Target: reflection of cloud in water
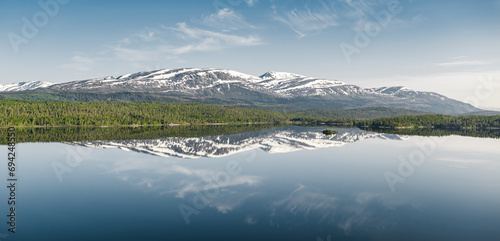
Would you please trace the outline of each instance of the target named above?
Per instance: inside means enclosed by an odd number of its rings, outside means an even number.
[[[272,204],[271,224],[275,226],[296,225],[299,221],[303,224],[308,224],[315,222],[314,224],[337,227],[342,230],[347,234],[351,233],[359,229],[370,230],[381,230],[391,226],[395,226],[398,222],[398,217],[395,211],[397,208],[410,206],[413,209],[420,209],[422,205],[398,198],[391,194],[363,193],[351,194],[344,196],[331,196],[310,190],[301,184],[299,187],[286,197]]]
[[[245,176],[241,175],[243,176],[238,176],[232,177],[228,183],[217,183],[212,179],[199,180],[195,181],[191,180],[187,181],[182,181],[177,189],[173,190],[172,192],[176,193],[176,197],[183,198],[189,193],[193,193],[202,192],[206,190],[210,190],[217,189],[225,190],[226,188],[241,185],[254,186],[261,182],[262,178],[255,176]],[[204,177],[200,176],[199,179],[204,179]]]
[[[262,205],[261,211],[269,210],[271,212],[263,216],[257,213],[251,213],[242,217],[242,221],[249,225],[268,223],[277,227],[304,225],[320,225],[328,228],[335,227],[347,234],[353,233],[360,228],[375,230],[396,225],[398,221],[397,208],[409,206],[413,209],[418,209],[419,205],[400,199],[389,193],[361,193],[332,195],[323,190],[310,188],[302,185],[284,196],[276,193],[271,193],[262,187],[266,184],[263,177],[244,173],[231,177],[227,181],[218,183],[213,177],[214,173],[223,172],[223,165],[216,165],[205,168],[193,168],[178,160],[155,158],[148,158],[139,162],[134,159],[103,159],[98,162],[110,175],[139,187],[146,191],[181,199],[188,203],[199,193],[205,194],[207,192],[214,195],[208,199],[207,207],[212,208],[221,213],[229,213],[245,205]]]
[[[213,174],[225,171],[223,165],[218,164],[202,168],[191,167],[180,160],[157,158],[145,158],[140,161],[133,159],[104,159],[98,162],[110,175],[144,189],[147,192],[152,192],[181,199],[189,203],[197,193],[214,193],[208,200],[207,206],[221,213],[228,213],[247,203],[252,206],[254,201],[264,197],[266,203],[271,202],[271,217],[248,215],[242,220],[249,225],[264,223],[263,219],[269,220],[272,225],[302,224],[315,223],[337,227],[348,233],[362,226],[376,229],[397,221],[393,217],[383,216],[390,210],[404,203],[388,202],[389,198],[379,194],[369,194],[363,193],[347,196],[330,196],[326,193],[301,186],[282,199],[275,193],[266,193],[261,187],[264,180],[261,176],[240,173],[223,182],[217,181]],[[148,140],[74,143],[86,146],[120,148],[160,156],[170,156],[194,158],[205,156],[216,157],[225,156],[246,150],[259,148],[270,153],[283,153],[300,150],[339,146],[369,138],[403,140],[400,136],[367,132],[356,129],[340,129],[341,133],[333,136],[326,136],[321,133],[322,128],[287,127],[272,130],[223,136],[192,138],[171,138]],[[248,203],[251,196],[253,201]],[[286,221],[299,218],[299,220]]]
[[[262,177],[241,173],[237,175],[231,175],[224,169],[225,165],[217,165],[207,168],[193,168],[178,162],[177,160],[154,158],[149,158],[139,161],[135,159],[109,159],[105,159],[99,160],[97,164],[109,174],[120,180],[127,182],[148,192],[155,192],[161,195],[170,195],[174,197],[189,200],[197,193],[217,193],[214,198],[209,198],[208,206],[213,208],[222,213],[226,213],[241,205],[245,200],[254,195],[254,187],[260,185],[263,179]],[[230,179],[217,179],[218,173],[227,173]],[[251,151],[248,155],[255,155]]]
[[[257,224],[257,221],[253,216],[249,215],[244,219],[244,222],[248,224],[248,225],[252,225]]]
[[[433,160],[438,161],[449,163],[448,167],[456,168],[461,169],[466,169],[471,167],[471,166],[489,163],[491,161],[485,160],[476,159],[456,158],[446,157],[442,157],[440,158],[436,158]]]
[[[488,160],[471,159],[457,158],[444,157],[442,158],[437,158],[434,160],[439,161],[448,162],[462,164],[483,164],[489,162]]]

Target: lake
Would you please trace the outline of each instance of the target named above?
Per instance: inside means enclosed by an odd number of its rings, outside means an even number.
[[[339,135],[327,136],[322,134],[323,127],[299,127],[293,126],[226,135],[95,141],[82,141],[63,143],[19,143],[16,149],[17,174],[16,193],[16,234],[8,232],[7,203],[9,192],[5,186],[0,193],[0,199],[3,204],[0,240],[122,240],[312,240],[500,240],[500,139],[456,136],[430,137],[376,133],[357,129],[338,129]],[[3,161],[2,181],[7,185],[7,161]],[[7,145],[0,146],[0,156],[7,160]]]

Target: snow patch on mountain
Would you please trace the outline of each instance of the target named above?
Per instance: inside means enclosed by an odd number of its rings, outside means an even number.
[[[394,87],[386,87],[372,88],[372,90],[378,93],[389,95],[395,95],[403,93],[414,92],[412,93],[418,94],[418,92],[411,89],[407,87],[403,86],[396,86]]]
[[[281,94],[288,96],[294,96],[327,95],[332,93],[331,88],[335,88],[346,84],[340,81],[321,79],[306,76],[298,74],[283,72],[267,72],[259,77],[263,80],[258,83],[269,89]]]
[[[299,74],[284,72],[267,72],[259,77],[263,80],[282,80],[293,79],[306,78],[308,77]]]
[[[23,82],[7,84],[0,84],[0,92],[19,91],[32,90],[40,88],[48,87],[52,85],[54,85],[54,83],[39,81],[30,81],[28,82]]]
[[[214,91],[222,93],[230,90],[232,86],[237,85],[249,90],[260,92],[270,93],[287,98],[316,96],[359,95],[391,95],[395,96],[404,92],[417,92],[404,87],[387,87],[368,89],[353,85],[349,85],[341,81],[316,78],[288,72],[268,72],[258,77],[231,70],[207,68],[184,68],[180,69],[165,69],[132,73],[119,76],[109,76],[100,78],[56,84],[38,81],[17,83],[17,84],[0,85],[0,91],[18,91],[50,87],[51,90],[64,91],[72,91],[104,89],[126,91],[144,91],[153,90],[165,92],[175,91],[196,94],[206,90]]]

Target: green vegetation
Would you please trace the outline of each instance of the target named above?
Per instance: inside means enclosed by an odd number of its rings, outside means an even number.
[[[2,100],[0,102],[0,126],[115,126],[138,125],[167,125],[170,123],[187,123],[196,124],[219,123],[247,123],[266,122],[273,121],[277,122],[286,121],[289,119],[284,113],[261,110],[255,110],[235,107],[219,106],[191,103],[169,103],[147,102],[78,102],[74,103],[66,102],[53,102],[49,101],[37,102]]]
[[[172,123],[182,124],[247,123],[293,123],[372,128],[435,128],[439,129],[490,128],[500,128],[500,116],[464,116],[430,115],[404,116],[366,120],[359,120],[351,118],[336,118],[318,117],[312,112],[283,112],[255,109],[193,103],[134,102],[67,102],[45,101],[38,102],[5,100],[0,100],[0,127],[19,126],[27,127],[82,126],[146,126],[151,125],[166,126]]]
[[[338,134],[339,132],[334,130],[328,129],[327,129],[323,131],[323,134],[327,135],[331,135]]]
[[[47,101],[39,102],[4,100],[0,100],[0,127],[18,126],[26,128],[18,128],[16,132],[19,143],[26,142],[60,142],[105,140],[150,139],[170,137],[193,137],[215,135],[223,135],[256,131],[291,124],[351,127],[357,127],[367,130],[379,132],[407,135],[442,136],[447,135],[457,135],[500,138],[500,116],[458,116],[434,115],[402,116],[369,120],[360,120],[345,118],[335,118],[315,117],[315,112],[280,112],[264,110],[191,103],[127,102],[63,102]],[[239,125],[203,126],[197,124],[213,124],[215,123],[241,124]],[[168,127],[172,123],[185,124],[189,123],[194,125],[181,127]],[[7,128],[0,128],[0,135],[6,136]],[[244,123],[270,123],[261,125],[240,125]],[[337,134],[335,130],[325,130],[324,134]],[[101,128],[97,126],[111,126],[117,128]],[[5,144],[5,140],[1,139],[0,144]],[[130,126],[142,126],[131,129]],[[59,126],[65,128],[48,128]],[[41,126],[45,128],[36,128]]]
[[[226,135],[251,132],[280,127],[279,125],[224,125],[222,126],[182,126],[168,127],[160,126],[138,127],[137,128],[127,127],[106,128],[94,127],[50,128],[20,128],[16,129],[16,143],[22,143],[51,142],[67,142],[90,141],[124,140],[145,139],[153,139],[173,137],[196,137],[222,135]],[[8,131],[7,128],[0,128],[0,136],[7,136]],[[0,145],[5,145],[8,143],[6,138],[0,138]]]
[[[316,118],[306,117],[293,118],[290,120],[316,125],[327,125],[352,127],[373,128],[377,129],[384,128],[429,128],[444,129],[485,128],[500,128],[500,116],[459,116],[439,115],[434,115],[403,116],[375,119],[371,120],[341,119]]]
[[[259,131],[274,128],[282,127],[284,125],[263,125],[233,125],[211,126],[179,126],[171,127],[159,126],[139,127],[135,128],[129,127],[104,128],[96,127],[34,128],[20,128],[16,129],[16,143],[62,142],[97,141],[151,139],[178,137],[198,137],[235,134]],[[500,138],[500,130],[449,130],[427,129],[376,129],[364,128],[364,130],[390,134],[428,136],[441,136],[456,135],[477,137]],[[7,136],[8,128],[0,128],[0,136]],[[8,143],[5,137],[0,140],[0,145],[7,145]],[[334,130],[334,134],[339,133]]]
[[[72,101],[68,99],[61,96],[54,95],[41,93],[42,94],[22,94],[17,93],[13,94],[2,94],[0,97],[2,99],[12,100],[29,101]]]
[[[437,137],[454,135],[463,136],[473,137],[488,138],[500,138],[500,129],[443,129],[421,128],[399,129],[390,129],[384,128],[380,129],[376,128],[375,129],[371,128],[361,128],[362,130],[375,132],[389,134],[403,135],[422,136],[439,136]]]
[[[310,110],[303,110],[290,112],[299,116],[304,116],[316,118],[341,119],[375,119],[387,117],[406,116],[419,115],[428,114],[428,113],[420,111],[396,108],[378,107],[370,107],[368,108],[349,109],[341,110],[322,109]]]
[[[356,121],[352,122],[355,126],[362,127],[364,126],[378,128],[402,128],[406,127],[415,128],[423,128],[421,127],[444,129],[479,128],[483,128],[500,127],[500,116],[459,116],[437,115],[420,115],[418,116],[404,116],[388,118],[383,118],[374,120]]]

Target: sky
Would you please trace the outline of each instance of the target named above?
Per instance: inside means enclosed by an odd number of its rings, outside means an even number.
[[[124,0],[42,0],[36,1],[0,0],[0,84],[37,80],[51,82],[63,82],[124,74],[166,68],[182,68],[189,67],[230,69],[258,76],[268,71],[283,71],[336,80],[365,87],[406,86],[415,90],[436,92],[458,100],[467,102],[484,109],[500,110],[500,0],[358,0],[325,0],[321,1],[279,0],[185,0],[181,1],[153,0],[130,1]]]

